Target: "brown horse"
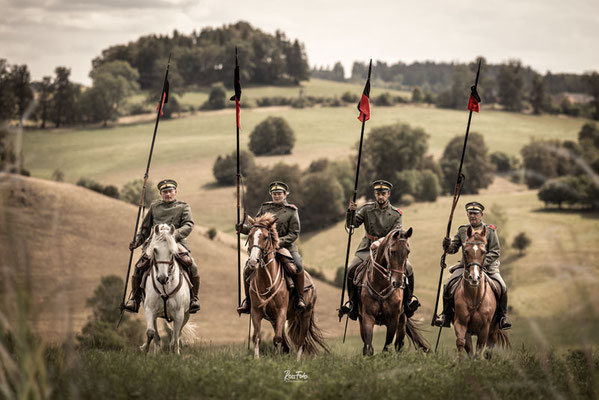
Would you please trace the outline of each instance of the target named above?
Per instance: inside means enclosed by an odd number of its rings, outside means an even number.
[[[286,283],[283,265],[276,259],[276,252],[278,248],[278,235],[276,229],[276,217],[272,214],[268,213],[255,219],[248,218],[252,225],[248,238],[248,250],[249,254],[248,267],[252,272],[250,279],[251,318],[254,328],[253,338],[254,348],[254,357],[259,359],[259,347],[261,339],[261,320],[265,319],[271,322],[274,330],[274,336],[273,340],[277,355],[282,350],[289,353],[289,345],[285,329],[285,322],[288,321],[289,336],[297,352],[298,361],[303,353],[310,354],[318,354],[319,346],[328,352],[328,348],[324,342],[323,334],[314,321],[314,309],[317,297],[316,290],[308,273],[304,271],[306,284],[304,295],[306,306],[305,310],[301,311],[295,309]]]
[[[408,240],[413,231],[411,227],[406,233],[400,229],[396,229],[388,233],[380,244],[375,256],[371,253],[371,257],[364,266],[365,270],[363,274],[356,273],[355,284],[363,288],[360,295],[359,317],[361,336],[364,344],[363,355],[372,355],[374,351],[372,344],[373,329],[375,324],[385,325],[387,329],[386,339],[383,351],[388,351],[388,347],[396,336],[395,347],[398,352],[402,347],[406,332],[415,346],[422,348],[426,353],[429,349],[429,345],[414,322],[405,315],[403,308],[406,264],[410,250]]]
[[[455,313],[454,320],[454,327],[457,339],[456,343],[459,353],[463,354],[464,348],[470,356],[483,353],[487,347],[492,348],[496,344],[506,347],[510,346],[509,337],[506,332],[500,330],[496,314],[497,302],[490,283],[490,279],[482,270],[486,249],[486,226],[483,225],[482,231],[475,231],[469,226],[466,234],[468,238],[463,247],[464,259],[466,263],[461,281],[454,294]],[[477,342],[476,351],[472,353],[472,335],[477,335]]]

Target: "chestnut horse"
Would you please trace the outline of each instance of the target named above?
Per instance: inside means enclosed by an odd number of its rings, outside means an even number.
[[[467,240],[463,247],[464,259],[466,263],[461,281],[455,291],[454,296],[455,311],[454,318],[454,327],[457,339],[456,343],[459,353],[463,354],[464,348],[470,356],[484,353],[486,347],[492,348],[496,344],[506,347],[510,346],[509,336],[503,331],[499,329],[499,322],[496,317],[497,302],[490,283],[490,278],[482,271],[486,250],[486,226],[483,225],[482,231],[475,231],[469,226],[467,232]],[[476,351],[472,352],[472,335],[477,335]]]
[[[361,336],[364,344],[363,355],[371,355],[375,352],[372,346],[373,329],[375,324],[385,325],[387,329],[386,339],[383,351],[388,351],[388,347],[396,336],[395,347],[398,352],[402,347],[406,332],[414,345],[428,352],[429,345],[414,322],[405,315],[403,308],[406,264],[410,250],[408,239],[414,231],[410,227],[406,233],[400,229],[393,230],[387,234],[377,249],[376,256],[372,254],[365,267],[365,272],[361,277],[356,274],[356,285],[363,287],[360,296],[359,317]]]
[[[254,347],[254,357],[259,359],[259,347],[261,339],[261,320],[265,319],[271,322],[274,330],[274,336],[273,340],[277,355],[282,350],[289,353],[289,345],[284,324],[288,322],[289,336],[297,352],[297,359],[300,360],[303,353],[310,354],[317,354],[319,346],[328,352],[321,330],[317,326],[314,320],[314,309],[317,297],[315,288],[308,272],[304,271],[306,284],[304,292],[304,299],[307,307],[302,311],[295,309],[285,279],[283,265],[276,259],[276,252],[278,248],[278,235],[276,229],[276,219],[273,214],[267,213],[255,219],[248,217],[249,221],[252,225],[248,237],[248,250],[249,254],[248,267],[251,272],[250,282],[251,320],[254,327],[253,339]]]

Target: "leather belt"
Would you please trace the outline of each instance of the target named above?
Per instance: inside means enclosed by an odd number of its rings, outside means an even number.
[[[369,240],[374,241],[378,240],[379,238],[375,236],[371,235],[367,233],[365,233],[365,235]]]

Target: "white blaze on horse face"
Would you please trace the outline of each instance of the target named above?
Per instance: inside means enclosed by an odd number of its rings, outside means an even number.
[[[477,282],[480,278],[480,273],[478,265],[473,265],[472,267],[471,276],[473,281]]]
[[[252,265],[255,265],[257,261],[260,254],[260,251],[259,244],[262,233],[261,229],[256,229],[253,236],[253,246],[250,253],[250,258],[249,260]]]

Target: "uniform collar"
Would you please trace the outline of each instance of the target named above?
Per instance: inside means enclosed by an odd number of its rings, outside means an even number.
[[[283,202],[278,204],[273,201],[272,203],[273,205],[278,207],[287,206],[288,204],[287,200],[285,199]]]
[[[471,227],[477,229],[475,228],[479,228],[485,225],[484,224],[484,223],[481,219],[481,223],[478,225],[474,226],[470,225]]]
[[[390,202],[388,201],[381,207],[378,202],[376,202],[377,208],[378,209],[385,210],[389,208],[390,206]]]

